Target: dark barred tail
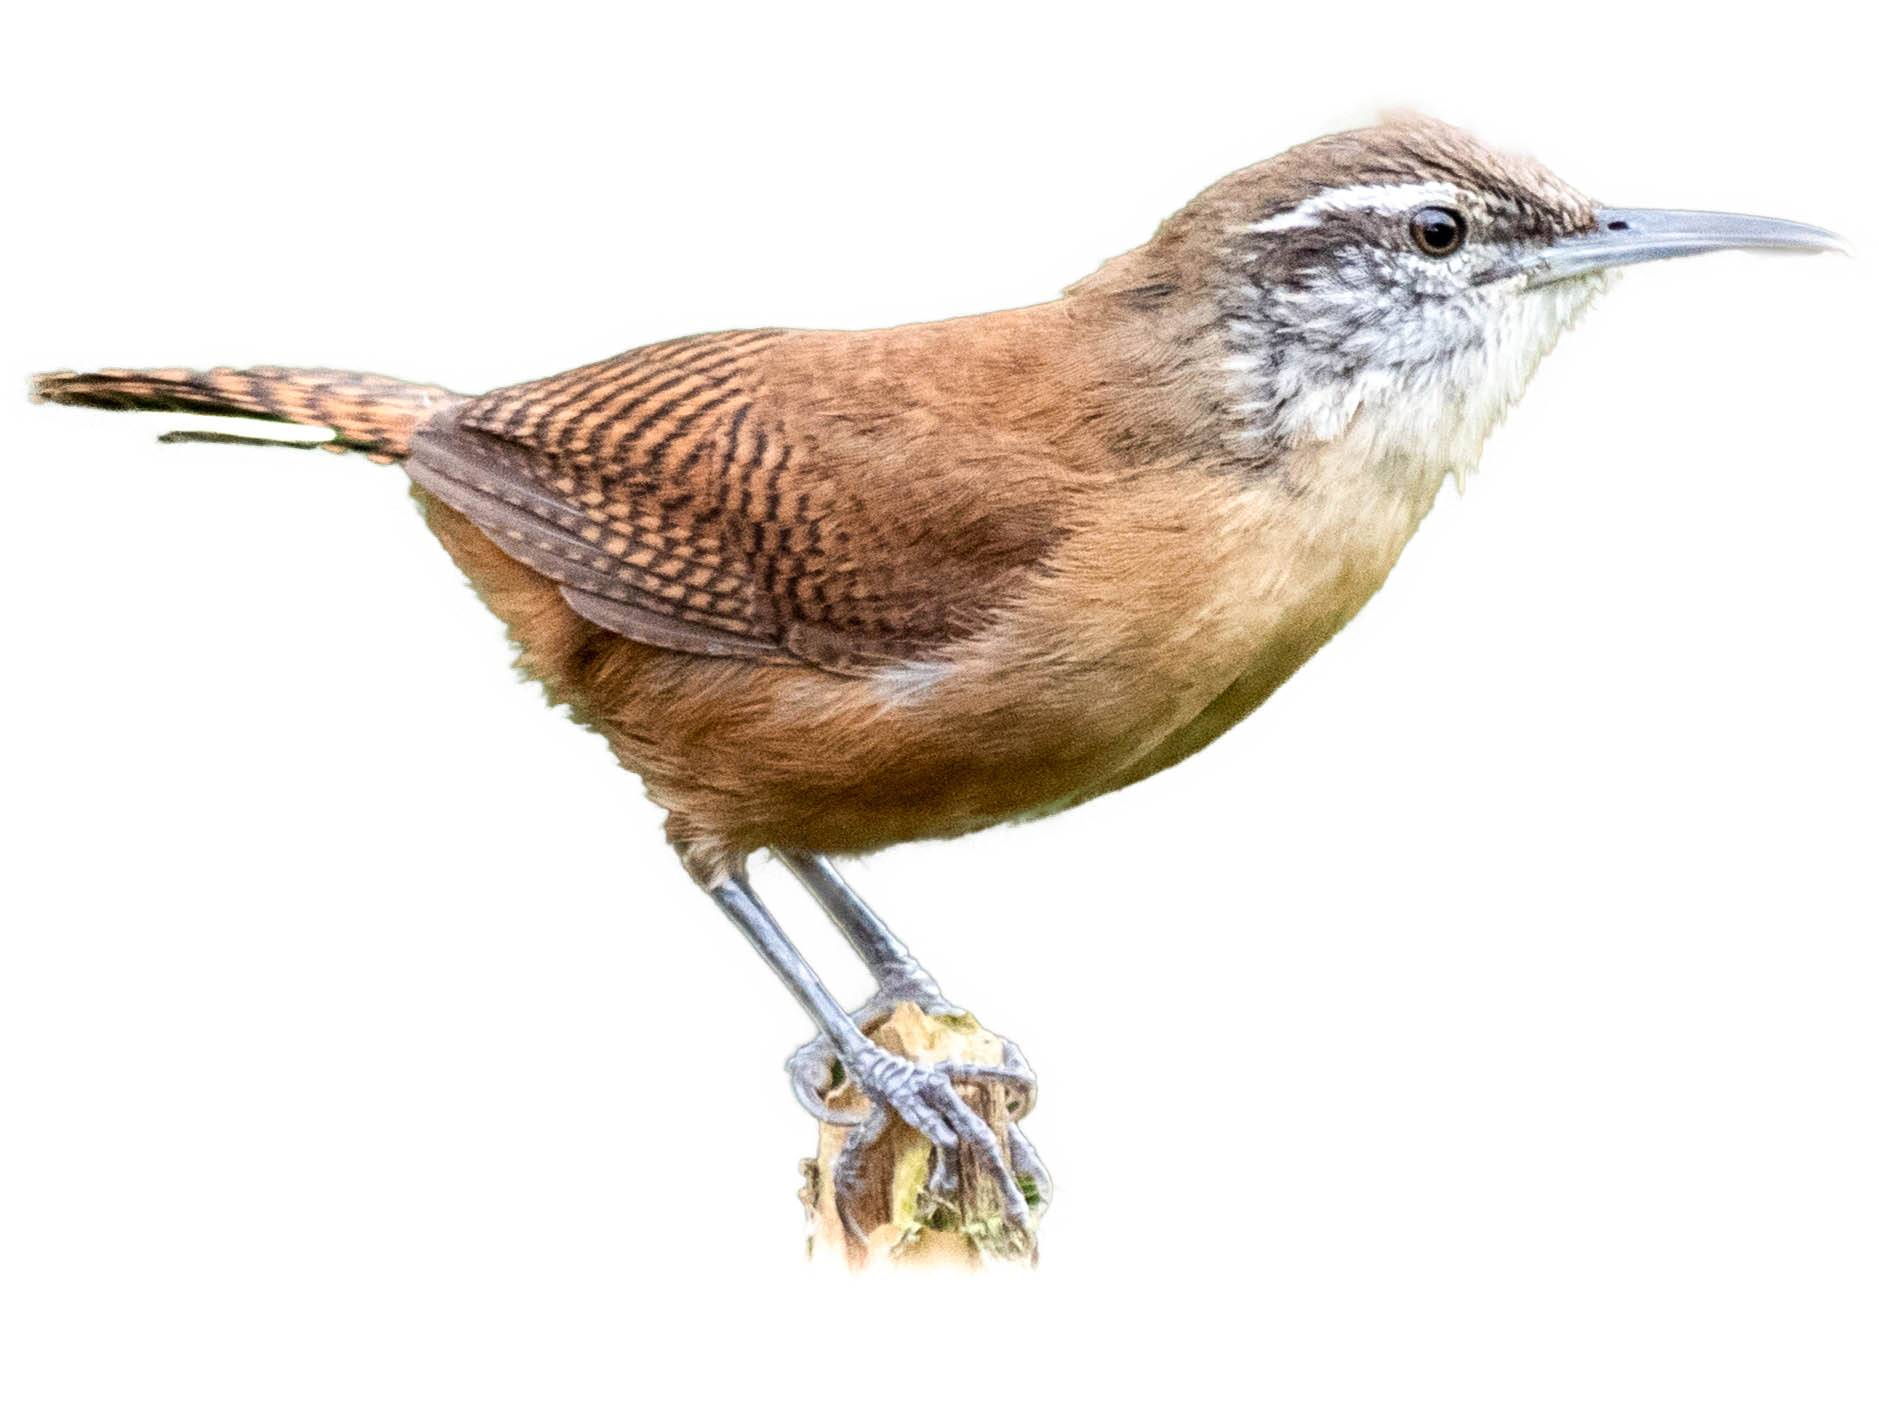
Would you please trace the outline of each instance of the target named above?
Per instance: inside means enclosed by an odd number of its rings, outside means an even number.
[[[324,427],[333,431],[333,439],[316,444],[336,451],[357,451],[384,462],[396,461],[409,455],[413,430],[433,414],[464,399],[447,389],[369,374],[325,369],[257,367],[245,369],[219,368],[200,372],[183,369],[107,370],[91,373],[54,372],[34,377],[31,391],[35,400],[113,410],[180,411]],[[243,440],[248,438],[201,432],[172,432],[165,440]]]

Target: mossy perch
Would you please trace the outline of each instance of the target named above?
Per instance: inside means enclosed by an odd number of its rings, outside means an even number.
[[[957,1188],[941,1194],[928,1186],[934,1151],[927,1139],[893,1115],[888,1130],[859,1160],[850,1207],[854,1226],[845,1226],[834,1199],[837,1162],[854,1126],[820,1122],[817,1155],[801,1162],[805,1181],[801,1194],[810,1222],[809,1246],[811,1257],[842,1257],[856,1270],[882,1263],[977,1266],[986,1261],[1035,1262],[1035,1227],[1047,1194],[1030,1179],[1020,1180],[1032,1213],[1032,1228],[1015,1230],[1003,1215],[997,1187],[971,1150],[960,1151]],[[982,1028],[969,1014],[929,1015],[913,1003],[902,1003],[868,1032],[887,1051],[923,1063],[955,1062],[996,1067],[1004,1058],[1004,1040]],[[1024,1089],[998,1082],[961,1080],[957,1086],[965,1100],[989,1124],[1009,1159],[1011,1124],[1023,1111]],[[859,1115],[867,1113],[868,1101],[840,1074],[825,1099],[831,1110]]]

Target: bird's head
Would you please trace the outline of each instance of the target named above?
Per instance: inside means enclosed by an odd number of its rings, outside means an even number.
[[[1493,151],[1454,128],[1424,118],[1396,118],[1377,126],[1321,138],[1225,178],[1166,224],[1155,242],[1188,279],[1203,285],[1226,330],[1229,401],[1244,437],[1273,448],[1358,436],[1380,458],[1411,458],[1440,472],[1463,472],[1561,333],[1623,265],[1725,249],[1820,250],[1840,247],[1836,237],[1815,227],[1743,215],[1602,208],[1533,161]]]

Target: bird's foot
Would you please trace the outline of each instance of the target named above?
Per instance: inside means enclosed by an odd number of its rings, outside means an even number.
[[[798,1047],[786,1063],[796,1098],[805,1110],[824,1123],[842,1125],[859,1124],[859,1117],[830,1108],[825,1097],[846,1081],[846,1071],[833,1041],[824,1033]],[[858,1029],[867,1035],[896,1012],[900,1005],[909,1002],[930,1018],[942,1020],[969,1018],[965,1011],[950,1003],[931,980],[923,975],[884,982],[871,998],[848,1014]]]
[[[933,993],[925,1003],[881,995],[854,1015],[864,1032],[875,1029],[888,1045],[872,1038],[843,1063],[825,1041],[806,1044],[790,1061],[797,1096],[820,1121],[849,1129],[828,1168],[834,1208],[854,1246],[866,1246],[872,1229],[957,1228],[976,1245],[1003,1256],[1029,1253],[1033,1226],[1051,1198],[1050,1177],[1017,1123],[1035,1104],[1036,1079],[1017,1046],[982,1030],[974,1020]],[[960,1053],[934,1059],[935,1048]]]

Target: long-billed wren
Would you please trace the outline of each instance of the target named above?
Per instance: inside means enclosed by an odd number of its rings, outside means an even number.
[[[1746,216],[1600,208],[1541,168],[1426,119],[1403,119],[1314,141],[1228,176],[1054,302],[974,317],[867,332],[755,330],[686,337],[480,397],[344,371],[273,368],[50,374],[34,383],[42,399],[94,407],[205,412],[330,427],[332,446],[402,463],[427,522],[519,645],[520,662],[645,781],[681,860],[806,1007],[823,1034],[791,1062],[799,1095],[817,1112],[840,1062],[874,1111],[850,1136],[846,1170],[896,1113],[936,1146],[935,1179],[954,1178],[962,1144],[991,1170],[1013,1223],[1027,1220],[1023,1182],[1045,1176],[1023,1135],[1000,1141],[952,1083],[995,1079],[1030,1089],[1015,1047],[1002,1068],[925,1067],[885,1052],[863,1030],[886,1004],[946,1004],[932,979],[826,859],[1050,813],[1144,778],[1201,748],[1251,711],[1350,619],[1383,581],[1448,475],[1464,473],[1544,355],[1620,265],[1729,248],[1829,250],[1836,238],[1814,227]],[[748,885],[745,858],[764,847],[779,856],[847,935],[880,984],[868,1009],[845,1013]]]

